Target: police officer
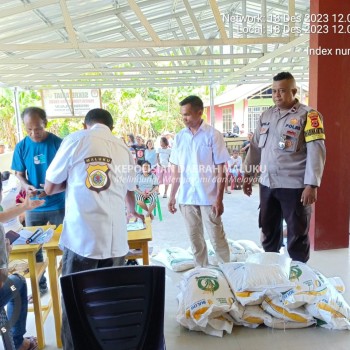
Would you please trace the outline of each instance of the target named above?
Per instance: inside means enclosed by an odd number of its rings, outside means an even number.
[[[270,108],[262,114],[250,145],[249,151],[245,161],[245,175],[243,189],[245,194],[249,196],[252,194],[252,177],[256,168],[260,165],[260,206],[259,225],[262,230],[262,244],[265,251],[270,252],[279,252],[282,242],[282,223],[283,217],[287,224],[287,248],[291,259],[307,263],[310,253],[310,246],[308,234],[311,215],[311,205],[317,201],[317,189],[320,185],[325,162],[325,136],[322,117],[319,112],[299,102],[295,97],[297,90],[294,78],[289,72],[282,72],[273,77],[272,96],[275,106]]]

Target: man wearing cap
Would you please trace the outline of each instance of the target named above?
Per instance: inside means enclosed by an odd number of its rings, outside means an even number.
[[[325,137],[322,117],[319,112],[299,102],[295,97],[297,90],[294,78],[289,72],[282,72],[273,77],[272,92],[272,97],[275,104],[262,114],[250,145],[249,151],[245,160],[245,175],[243,189],[245,194],[249,196],[252,194],[252,176],[259,165],[261,173],[260,182],[260,206],[259,225],[262,230],[262,244],[265,251],[270,252],[278,252],[282,244],[281,236],[283,231],[282,223],[284,218],[287,224],[287,248],[291,259],[307,263],[310,255],[310,246],[308,234],[311,215],[311,205],[317,201],[317,189],[320,185],[324,167],[326,153],[324,141]]]

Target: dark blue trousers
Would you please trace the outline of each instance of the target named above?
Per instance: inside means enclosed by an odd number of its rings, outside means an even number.
[[[308,234],[309,230],[311,215],[311,205],[303,206],[301,200],[301,196],[304,188],[297,189],[283,188],[272,189],[266,186],[260,184],[260,204],[259,225],[263,232],[262,246],[266,252],[279,252],[283,241],[282,237],[283,233],[282,221],[285,220],[287,224],[287,249],[291,259],[303,262],[308,262],[310,255],[310,243]]]

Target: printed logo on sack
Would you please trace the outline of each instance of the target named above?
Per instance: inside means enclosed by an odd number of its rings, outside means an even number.
[[[217,277],[209,276],[202,276],[196,278],[197,282],[198,288],[206,292],[208,292],[214,294],[215,291],[218,290],[219,286],[219,284],[217,280]]]
[[[292,266],[290,270],[290,274],[289,278],[291,282],[292,281],[299,280],[299,278],[302,274],[302,270],[297,266]]]
[[[97,162],[100,161],[104,162],[104,164],[89,164],[86,170],[87,171],[87,175],[85,183],[88,189],[94,191],[98,193],[107,189],[108,189],[111,183],[108,173],[109,173],[110,169],[107,163],[111,163],[111,159],[106,157],[91,157],[85,159],[85,163]]]

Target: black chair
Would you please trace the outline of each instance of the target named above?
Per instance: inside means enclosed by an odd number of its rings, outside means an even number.
[[[165,274],[165,268],[158,266],[127,266],[125,267],[116,267],[91,270],[72,274],[61,277],[61,285],[63,298],[72,335],[75,350],[165,350],[164,331]]]
[[[5,310],[2,306],[0,309],[0,330],[3,342],[4,348],[6,350],[15,350],[15,348],[13,340],[11,331],[9,328],[7,315]]]

